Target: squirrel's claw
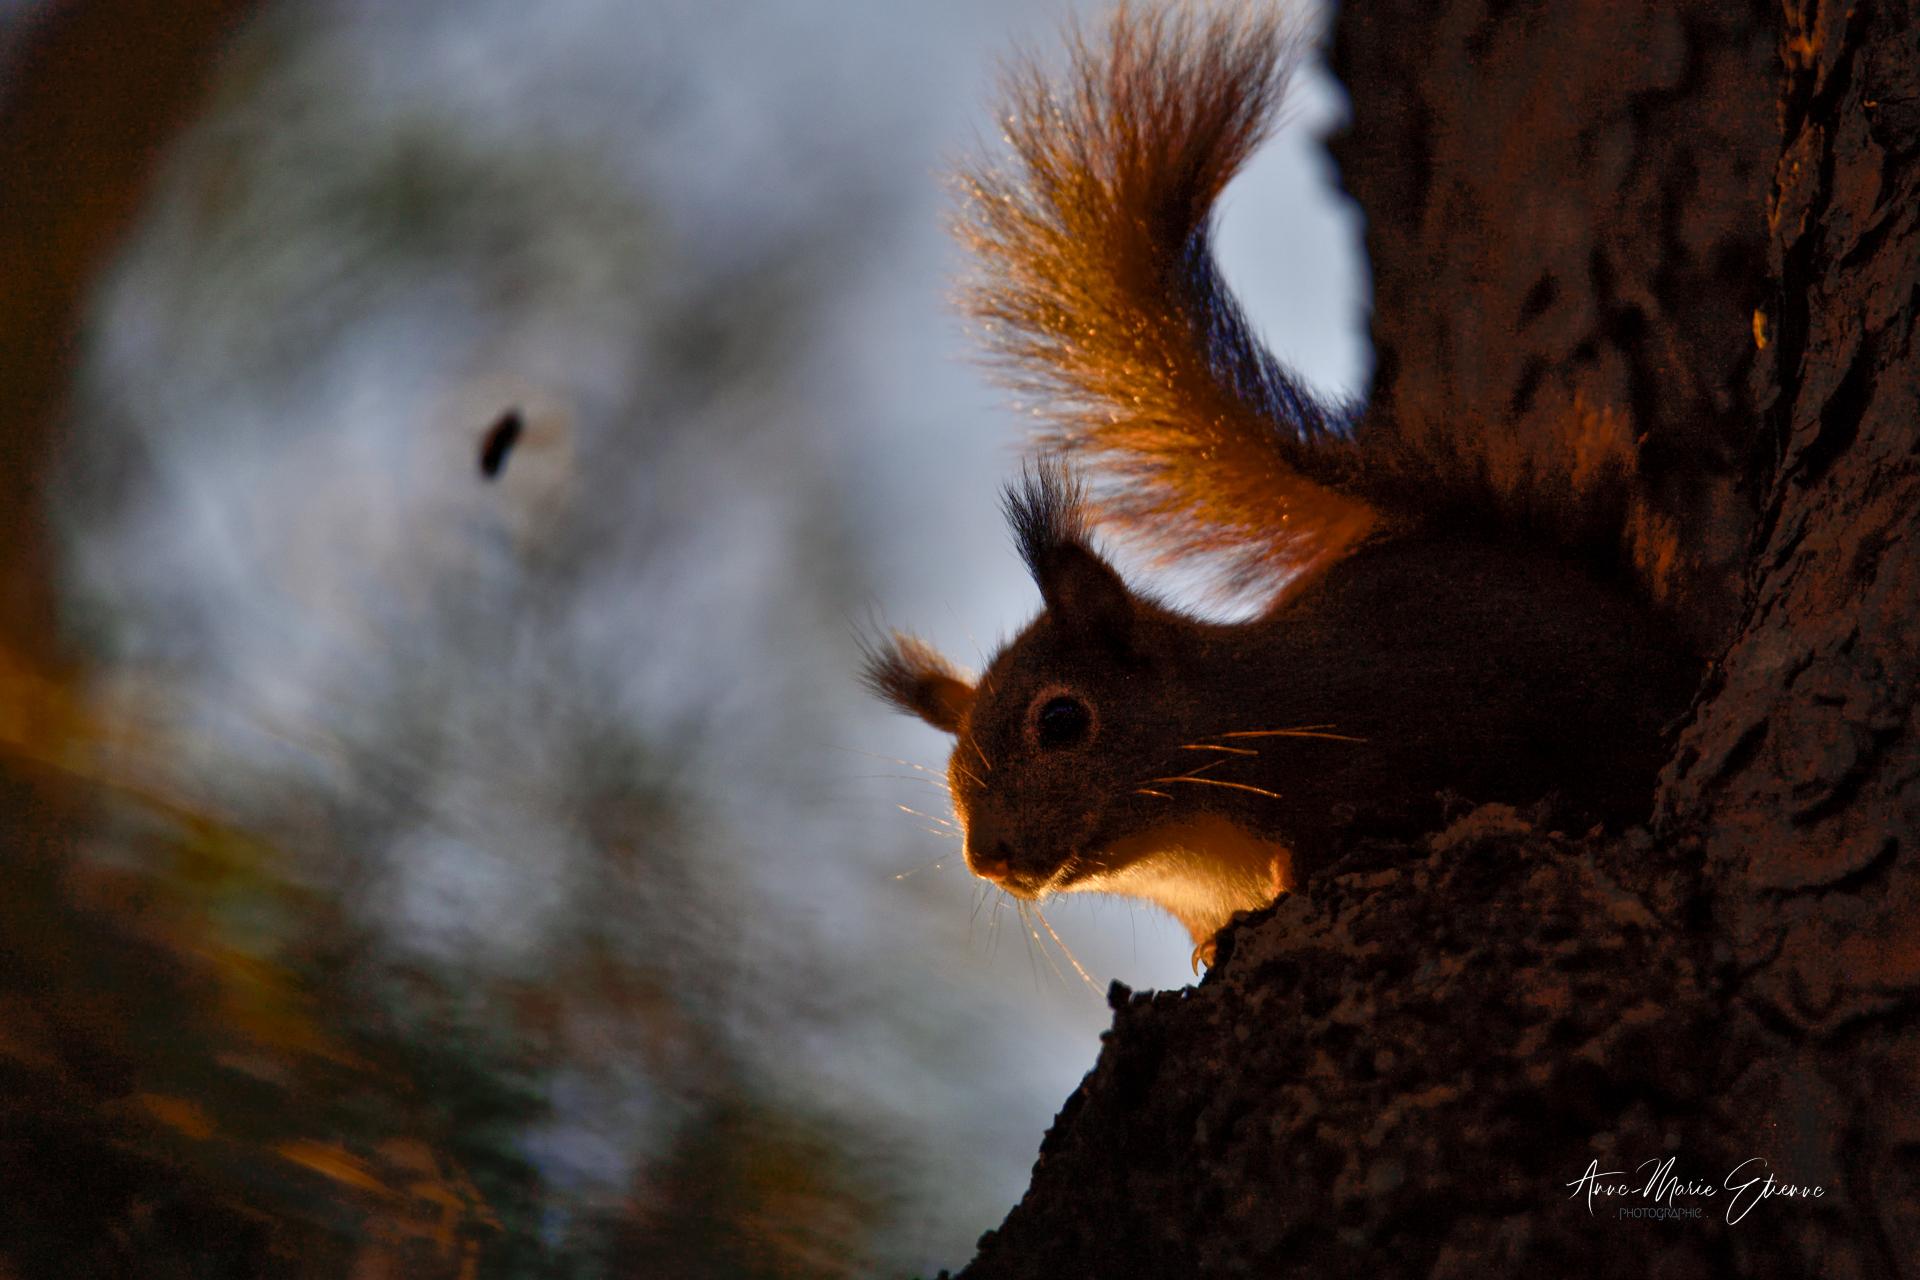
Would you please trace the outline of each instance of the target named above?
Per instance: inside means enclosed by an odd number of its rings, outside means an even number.
[[[1198,976],[1203,965],[1210,969],[1214,963],[1216,952],[1215,938],[1210,938],[1196,945],[1191,954],[1191,963],[1194,974]]]

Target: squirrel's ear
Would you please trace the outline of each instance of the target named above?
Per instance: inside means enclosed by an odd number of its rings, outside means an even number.
[[[957,734],[975,695],[975,687],[962,679],[950,663],[928,645],[914,637],[895,632],[888,640],[868,643],[862,680],[873,693],[901,710],[914,714],[944,732]]]
[[[1018,545],[1050,611],[1058,621],[1122,646],[1129,636],[1133,614],[1132,597],[1117,572],[1090,548],[1083,489],[1057,461],[1041,460],[1024,473],[1021,482],[1007,491],[1004,506]]]
[[[1130,639],[1133,614],[1132,596],[1117,572],[1092,550],[1080,543],[1066,543],[1055,549],[1034,572],[1048,610],[1055,621],[1111,646],[1124,648]]]

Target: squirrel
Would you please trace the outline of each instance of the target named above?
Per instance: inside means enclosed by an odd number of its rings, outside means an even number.
[[[883,699],[956,737],[947,777],[970,871],[1022,900],[1090,890],[1154,901],[1185,927],[1205,963],[1221,926],[1297,887],[1347,839],[1430,829],[1448,797],[1527,804],[1551,795],[1605,822],[1645,818],[1668,724],[1686,706],[1701,666],[1659,604],[1660,539],[1634,485],[1632,441],[1618,415],[1579,406],[1553,440],[1520,440],[1497,424],[1377,418],[1318,399],[1262,346],[1216,268],[1209,240],[1215,199],[1267,133],[1302,45],[1279,16],[1234,7],[1152,14],[1122,5],[1099,38],[1071,31],[1069,68],[1055,81],[1029,59],[1011,66],[1003,122],[1015,162],[969,169],[959,230],[978,267],[965,299],[1007,381],[1040,407],[1039,456],[1005,495],[1005,513],[1045,608],[972,682],[928,645],[902,632],[867,645],[864,681]],[[1244,622],[1208,622],[1130,587],[1093,541],[1095,526],[1148,546],[1165,562],[1208,562],[1231,589],[1265,591],[1263,610]]]

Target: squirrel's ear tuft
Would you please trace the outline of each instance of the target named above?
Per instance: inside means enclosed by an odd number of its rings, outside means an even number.
[[[1003,507],[1022,556],[1037,581],[1043,581],[1047,568],[1060,548],[1073,543],[1086,548],[1089,537],[1084,488],[1062,463],[1053,459],[1041,459],[1027,464],[1018,483],[1008,487],[1003,499]]]
[[[897,632],[887,639],[865,643],[864,684],[877,696],[945,732],[957,734],[975,695],[975,687],[962,679],[953,666],[932,647],[914,637]]]
[[[1133,600],[1119,574],[1091,548],[1083,489],[1060,462],[1042,459],[1025,471],[1019,484],[1008,489],[1003,503],[1021,553],[1041,591],[1048,610],[1059,623],[1123,648],[1130,636]]]

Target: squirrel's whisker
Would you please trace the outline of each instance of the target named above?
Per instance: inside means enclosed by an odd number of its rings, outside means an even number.
[[[862,781],[875,780],[892,780],[912,782],[936,787],[950,795],[951,791],[950,785],[940,780],[912,775],[888,774],[853,775]]]
[[[927,865],[917,866],[896,874],[891,878],[896,881],[901,881],[927,870],[941,870],[944,865],[944,858]]]
[[[979,890],[975,895],[973,904],[969,919],[969,935],[970,941],[974,929],[977,924],[979,914],[989,895],[989,887],[986,881],[980,881]]]
[[[918,810],[903,804],[896,804],[895,807],[902,812],[937,823],[945,827],[952,828],[956,825],[950,820]]]
[[[1016,900],[1015,907],[1029,961],[1030,971],[1036,990],[1039,986],[1037,967],[1034,962],[1034,945],[1039,935],[1033,930],[1027,914],[1028,904],[1025,900]],[[1064,982],[1063,974],[1059,977]]]
[[[1259,736],[1304,731],[1334,730],[1338,728],[1338,724],[1331,722],[1291,726],[1279,729],[1225,731],[1214,736],[1225,737]]]
[[[1260,754],[1256,749],[1237,747],[1208,743],[1181,744],[1177,749],[1187,751],[1212,751],[1237,755],[1251,756]]]
[[[1180,776],[1188,778],[1195,778],[1209,770],[1232,761],[1225,759],[1211,760]],[[1160,779],[1150,779],[1147,781],[1160,781]]]
[[[1293,729],[1280,729],[1226,732],[1218,736],[1230,738],[1265,737],[1288,737],[1311,738],[1362,743],[1368,741],[1366,738],[1324,731],[1332,726],[1311,726]]]
[[[1036,905],[1033,909],[1034,914],[1059,948],[1062,954],[1087,986],[1098,994],[1099,990],[1098,986],[1044,916],[1044,912]]]
[[[1023,926],[1027,931],[1031,940],[1030,946],[1037,946],[1040,955],[1046,962],[1058,981],[1064,986],[1065,982],[1064,974],[1046,946],[1045,940],[1038,931],[1033,928],[1032,920],[1037,916],[1057,943],[1059,937],[1046,922],[1036,903],[1023,902],[1021,915]]]
[[[941,776],[941,771],[916,762],[861,749],[835,745],[832,749],[860,755],[884,762],[895,764],[937,777]]]
[[[1245,791],[1276,799],[1282,798],[1279,793],[1250,784],[1186,775],[1152,779],[1156,783],[1186,782],[1201,785],[1209,785]]]
[[[1151,796],[1169,800],[1173,798],[1166,793],[1156,790],[1145,788],[1137,788],[1135,794]]]

